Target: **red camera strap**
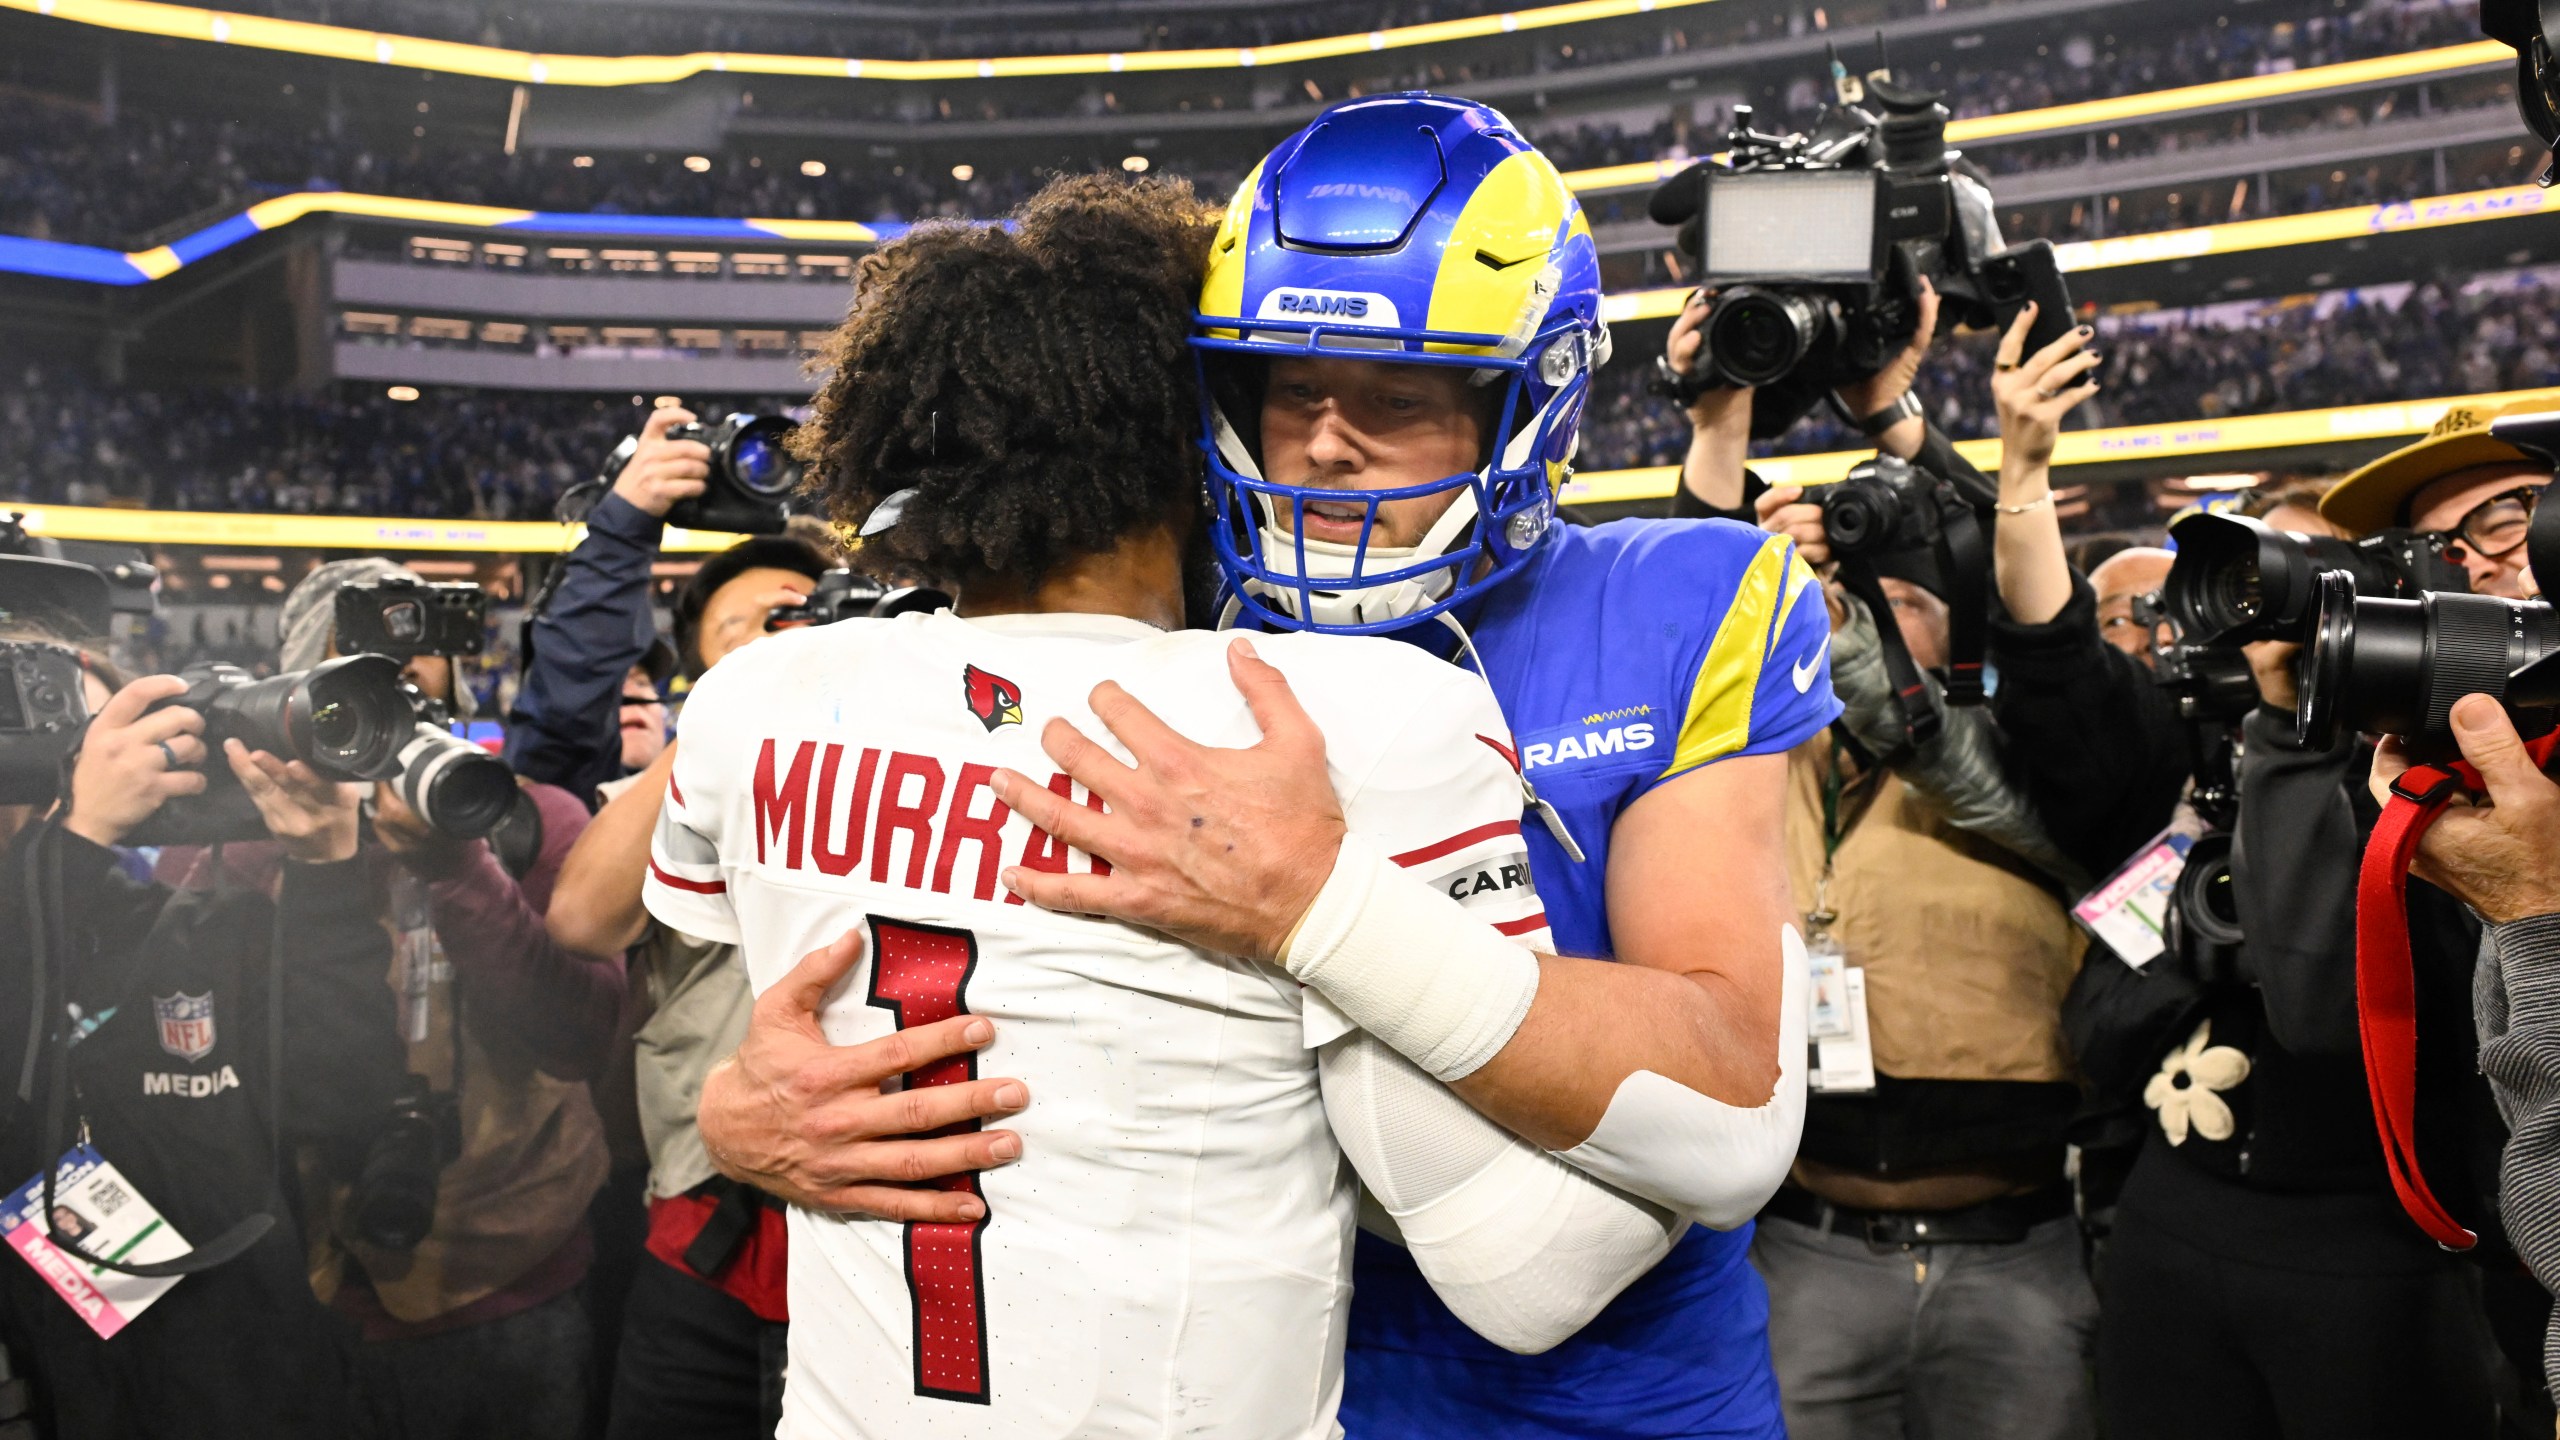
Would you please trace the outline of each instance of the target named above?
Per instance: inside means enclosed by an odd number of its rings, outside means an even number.
[[[2479,1238],[2453,1218],[2435,1197],[2420,1169],[2415,1138],[2417,1036],[2414,970],[2409,940],[2406,891],[2408,868],[2425,833],[2458,792],[2477,793],[2482,787],[2476,770],[2459,760],[2439,765],[2414,765],[2396,781],[2362,858],[2357,907],[2357,1003],[2364,1064],[2373,1111],[2391,1182],[2404,1211],[2438,1244],[2457,1251],[2472,1248]],[[2541,766],[2560,743],[2560,730],[2527,744],[2535,764]]]

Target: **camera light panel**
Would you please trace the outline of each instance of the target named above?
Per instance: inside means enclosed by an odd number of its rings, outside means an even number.
[[[1778,276],[1807,279],[1865,280],[1873,274],[1877,179],[1870,169],[1709,174],[1704,213],[1703,267],[1707,284],[1741,278]]]

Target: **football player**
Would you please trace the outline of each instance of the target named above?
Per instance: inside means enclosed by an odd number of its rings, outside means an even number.
[[[1535,800],[1520,846],[1541,891],[1556,947],[1529,964],[1503,955],[1490,932],[1346,829],[1325,803],[1326,773],[1166,740],[1139,702],[1113,695],[1093,708],[1137,762],[1134,769],[1054,719],[1047,754],[1110,798],[1111,814],[1076,813],[1014,775],[997,793],[1117,869],[1076,875],[1009,870],[1007,882],[1044,907],[1118,917],[1285,968],[1486,1114],[1602,1180],[1703,1223],[1571,1342],[1529,1357],[1486,1343],[1424,1283],[1433,1266],[1373,1233],[1360,1238],[1343,1424],[1361,1440],[1451,1436],[1779,1436],[1783,1430],[1766,1338],[1766,1292],[1746,1261],[1750,1218],[1784,1178],[1801,1130],[1806,998],[1780,846],[1785,752],[1837,715],[1826,668],[1829,626],[1814,578],[1784,538],[1721,521],[1625,521],[1589,528],[1560,524],[1555,509],[1593,370],[1608,357],[1595,249],[1584,216],[1554,168],[1494,109],[1411,93],[1340,104],[1280,146],[1241,185],[1214,242],[1194,345],[1203,371],[1212,537],[1236,624],[1285,632],[1392,635],[1480,670],[1498,698]]]
[[[1454,1098],[1325,998],[1276,969],[1113,922],[1030,907],[997,882],[1006,870],[1089,877],[1103,869],[993,793],[998,772],[1032,770],[1079,815],[1108,798],[1046,765],[1038,737],[1052,718],[1096,729],[1089,698],[1147,707],[1154,741],[1231,748],[1286,775],[1312,765],[1346,830],[1496,938],[1514,975],[1552,941],[1519,851],[1520,789],[1509,732],[1480,678],[1405,644],[1276,634],[1252,646],[1183,625],[1185,557],[1201,533],[1192,374],[1182,359],[1213,212],[1173,185],[1086,178],[1056,182],[1004,228],[927,227],[865,259],[853,308],[825,358],[833,371],[798,442],[819,493],[848,521],[896,499],[899,519],[864,542],[872,561],[952,587],[955,610],[805,628],[733,653],[691,693],[648,868],[647,906],[672,928],[738,945],[758,991],[783,985],[805,952],[861,961],[818,1013],[828,1040],[851,1045],[969,1013],[993,1022],[986,1060],[1029,1088],[1010,1165],[934,1182],[968,1197],[964,1219],[911,1222],[793,1210],[786,1432],[796,1436],[1330,1436],[1335,1429],[1353,1201],[1340,1158],[1401,1201],[1406,1238],[1467,1321],[1519,1349],[1553,1345],[1659,1260],[1685,1222],[1513,1137]],[[1459,1068],[1518,1017],[1480,1014],[1425,1051],[1426,1064]],[[908,1075],[922,1118],[932,1089],[976,1078],[969,1052]]]

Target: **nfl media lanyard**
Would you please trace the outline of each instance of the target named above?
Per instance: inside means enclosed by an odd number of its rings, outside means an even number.
[[[2404,1211],[2439,1245],[2459,1252],[2477,1245],[2478,1236],[2455,1220],[2434,1195],[2421,1170],[2415,1140],[2416,1051],[2417,1047],[2415,981],[2408,926],[2406,886],[2409,867],[2425,834],[2458,792],[2477,793],[2483,788],[2476,769],[2456,759],[2442,764],[2415,765],[2396,780],[2362,858],[2357,901],[2356,993],[2361,1046],[2376,1123],[2392,1185]],[[2560,746],[2560,730],[2529,742],[2526,749],[2539,769]]]
[[[1874,784],[1883,767],[1870,767],[1853,780],[1844,779],[1844,767],[1854,756],[1836,728],[1829,731],[1830,751],[1820,788],[1823,858],[1812,910],[1804,917],[1815,935],[1827,934],[1830,925],[1840,917],[1828,904],[1837,852],[1845,841],[1847,826],[1841,818],[1841,805],[1852,789],[1864,790]],[[1856,796],[1862,805],[1870,796]]]

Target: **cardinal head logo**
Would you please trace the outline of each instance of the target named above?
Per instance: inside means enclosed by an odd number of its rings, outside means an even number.
[[[991,733],[1002,725],[1023,723],[1021,692],[1013,682],[971,665],[963,668],[964,698],[971,714]]]

